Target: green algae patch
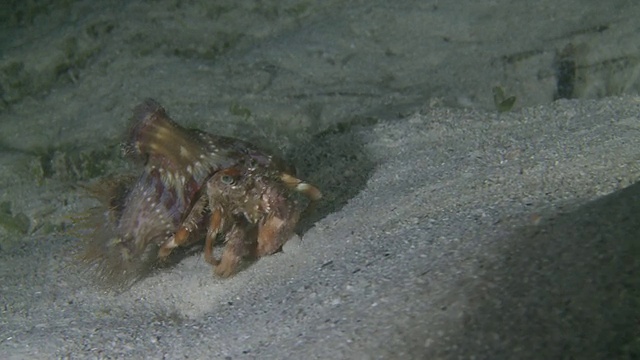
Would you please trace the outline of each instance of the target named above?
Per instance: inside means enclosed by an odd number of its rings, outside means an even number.
[[[27,234],[31,226],[31,222],[28,216],[21,212],[14,214],[11,209],[12,205],[8,200],[4,202],[0,203],[0,225],[6,230],[10,232],[15,232],[23,234]]]

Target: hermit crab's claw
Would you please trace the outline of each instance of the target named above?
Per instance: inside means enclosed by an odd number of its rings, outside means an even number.
[[[300,218],[312,210],[314,205],[322,196],[321,192],[314,186],[307,183],[285,172],[279,173],[279,179],[285,186],[287,190],[283,193],[278,186],[269,187],[263,196],[269,197],[269,210],[259,225],[257,255],[259,257],[273,253],[279,250],[291,236]],[[287,191],[295,191],[305,196],[310,200],[310,204],[302,212],[297,201],[287,195]]]

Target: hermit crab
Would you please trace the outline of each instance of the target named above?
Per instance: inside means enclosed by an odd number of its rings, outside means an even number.
[[[159,257],[166,257],[174,247],[185,243],[202,219],[205,208],[210,217],[205,244],[205,260],[215,267],[216,274],[225,277],[232,275],[243,258],[257,258],[274,253],[290,238],[301,213],[301,207],[291,190],[295,190],[304,194],[313,201],[320,199],[321,194],[315,187],[303,182],[278,168],[268,168],[254,163],[247,165],[238,165],[218,171],[207,181],[204,190],[205,196],[200,196],[181,224],[177,233],[160,247]],[[213,256],[213,246],[218,235],[223,235],[226,245],[220,261]]]
[[[83,260],[97,269],[100,276],[116,285],[128,285],[145,275],[153,265],[165,261],[176,247],[196,242],[205,238],[205,260],[212,265],[216,274],[223,277],[231,276],[238,271],[243,259],[254,259],[277,252],[291,236],[302,214],[323,195],[317,188],[297,178],[294,170],[280,159],[245,141],[184,128],[170,119],[165,110],[154,100],[148,99],[134,109],[133,125],[123,148],[125,153],[143,163],[140,175],[106,180],[91,188],[106,207],[93,210],[85,218],[85,228],[89,228],[89,234],[85,234],[86,244]],[[214,255],[214,247],[219,239],[223,240],[224,248],[219,259]]]

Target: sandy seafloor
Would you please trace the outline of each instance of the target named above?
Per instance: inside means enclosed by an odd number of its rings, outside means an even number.
[[[629,1],[387,1],[87,1],[7,1],[2,4],[0,46],[0,359],[90,358],[257,359],[632,359],[640,358],[640,83],[639,2]],[[123,293],[104,291],[74,260],[79,245],[70,216],[96,205],[77,185],[132,167],[118,152],[133,107],[147,96],[159,100],[179,123],[212,132],[249,139],[280,153],[297,166],[302,176],[322,189],[325,197],[316,214],[302,223],[303,238],[294,237],[281,253],[262,259],[231,279],[216,279],[198,251],[187,252],[172,266],[159,269]],[[497,85],[517,100],[512,110],[499,113],[491,90]]]

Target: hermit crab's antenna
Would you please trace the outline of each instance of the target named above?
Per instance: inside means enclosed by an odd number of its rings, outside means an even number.
[[[289,174],[283,172],[280,177],[287,187],[296,191],[302,194],[312,201],[317,201],[322,198],[322,194],[319,189],[314,186],[299,179]]]

